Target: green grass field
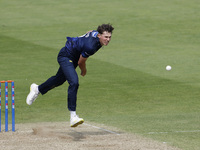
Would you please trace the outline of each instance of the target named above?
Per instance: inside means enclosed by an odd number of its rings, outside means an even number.
[[[30,84],[34,82],[38,84],[43,82],[48,78],[56,73],[58,66],[56,59],[59,51],[64,45],[66,40],[66,36],[79,36],[103,23],[112,23],[115,28],[111,42],[108,47],[102,49],[87,61],[88,74],[84,78],[80,76],[80,86],[78,96],[77,113],[87,121],[94,122],[111,126],[117,127],[127,132],[134,133],[176,146],[184,150],[198,150],[200,146],[200,77],[199,65],[200,63],[199,55],[200,41],[200,2],[197,0],[170,0],[166,1],[154,0],[127,0],[123,1],[117,0],[109,0],[111,1],[99,0],[95,1],[89,0],[63,0],[55,1],[51,0],[33,1],[20,0],[16,1],[12,0],[0,0],[0,80],[7,80],[11,79],[15,81],[16,97],[16,123],[39,122],[46,122],[69,121],[69,113],[67,110],[67,83],[51,91],[47,94],[39,97],[37,101],[31,106],[26,105],[25,100],[28,93]],[[169,71],[164,70],[166,65],[171,65],[173,70]],[[80,70],[76,70],[80,75]]]

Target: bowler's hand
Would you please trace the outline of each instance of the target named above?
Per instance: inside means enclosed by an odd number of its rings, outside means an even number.
[[[87,71],[86,69],[82,70],[81,71],[81,76],[85,77],[84,76],[86,75]]]
[[[86,62],[87,58],[84,58],[81,54],[78,62],[79,67],[81,70],[81,76],[85,76],[87,71],[86,66]]]

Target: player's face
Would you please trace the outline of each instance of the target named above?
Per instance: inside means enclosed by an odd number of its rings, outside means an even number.
[[[112,34],[109,32],[105,31],[101,34],[98,34],[98,37],[101,44],[103,47],[104,45],[107,46],[108,45],[111,39]]]

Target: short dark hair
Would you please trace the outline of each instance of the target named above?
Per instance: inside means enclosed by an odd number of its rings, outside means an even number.
[[[112,32],[114,29],[111,24],[101,24],[103,25],[99,25],[97,29],[97,31],[101,34],[105,31],[112,33]]]

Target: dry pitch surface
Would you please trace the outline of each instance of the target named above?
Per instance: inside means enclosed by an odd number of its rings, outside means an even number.
[[[171,147],[165,143],[161,143],[135,135],[122,132],[114,128],[108,127],[101,125],[92,124],[88,123],[84,123],[76,128],[70,128],[68,123],[58,122],[60,123],[48,123],[26,124],[16,124],[16,132],[9,131],[6,134],[3,130],[0,134],[0,149],[3,150],[178,150],[177,148]]]

